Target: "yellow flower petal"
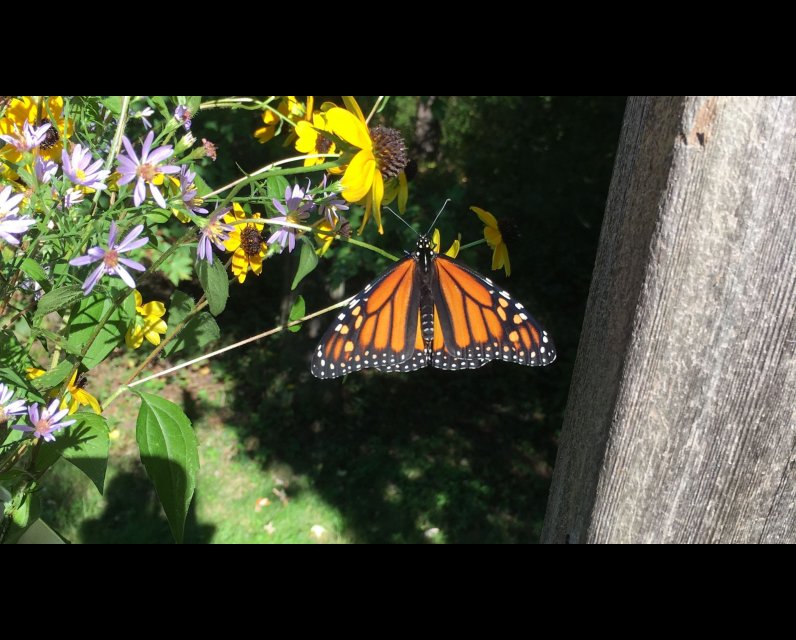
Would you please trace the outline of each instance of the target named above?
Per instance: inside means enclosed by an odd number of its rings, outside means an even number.
[[[487,243],[491,248],[495,248],[497,246],[502,243],[502,236],[500,232],[496,229],[489,227],[484,227],[484,236]]]
[[[373,210],[376,223],[380,234],[384,234],[381,218],[381,207],[384,194],[384,184],[382,176],[379,171],[375,171],[373,177],[372,200],[373,198]]]
[[[132,349],[137,349],[141,347],[144,337],[144,332],[142,328],[138,326],[134,326],[129,328],[125,335],[125,342],[128,347]]]
[[[140,313],[141,313],[140,309],[139,309],[143,303],[143,299],[141,294],[140,293],[136,288],[134,291],[134,295],[136,310]]]
[[[497,229],[497,221],[495,217],[490,213],[479,207],[471,206],[470,209],[477,214],[480,220],[488,227],[495,229]]]
[[[372,142],[367,128],[363,122],[347,110],[336,107],[329,110],[326,115],[327,128],[332,132],[347,142],[361,149],[366,150],[372,149]]]
[[[142,306],[139,312],[140,313],[145,316],[153,316],[159,318],[165,315],[166,310],[165,305],[161,302],[156,301],[152,301]]]
[[[349,164],[341,181],[343,189],[342,195],[348,202],[357,202],[363,198],[371,191],[373,184],[376,171],[376,161],[371,151],[367,150],[363,150],[356,154]],[[381,192],[383,196],[383,184]]]
[[[296,126],[295,131],[298,137],[294,147],[301,153],[308,154],[315,153],[316,149],[318,134],[313,125],[303,119]]]
[[[432,235],[432,250],[438,253],[440,252],[441,240],[439,229],[435,228]]]
[[[459,235],[445,254],[446,255],[452,258],[456,258],[460,249],[461,237],[461,233]]]
[[[503,267],[507,277],[510,276],[511,270],[507,246],[503,242],[495,247],[492,263],[492,269],[495,270]]]
[[[26,375],[28,379],[33,380],[44,375],[46,372],[42,369],[37,368],[33,367],[27,367],[26,370]]]
[[[348,110],[356,116],[362,123],[367,123],[364,115],[356,100],[353,96],[342,96],[343,102]]]

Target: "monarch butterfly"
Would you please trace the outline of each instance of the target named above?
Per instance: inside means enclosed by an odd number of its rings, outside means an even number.
[[[511,295],[487,278],[447,256],[436,253],[427,237],[421,235],[414,252],[408,254],[355,296],[327,330],[313,355],[311,371],[317,378],[334,378],[364,368],[373,368],[385,372],[411,371],[430,365],[440,369],[455,370],[480,367],[490,361],[498,359],[530,366],[544,366],[555,361],[556,351],[550,336]]]

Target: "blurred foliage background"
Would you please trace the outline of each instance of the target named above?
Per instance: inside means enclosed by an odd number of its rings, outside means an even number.
[[[473,371],[449,372],[430,369],[408,374],[361,373],[333,381],[314,380],[309,371],[311,351],[332,317],[328,315],[306,324],[299,333],[282,333],[185,371],[175,377],[146,385],[183,404],[198,430],[203,465],[185,539],[192,542],[536,542],[540,534],[559,431],[567,396],[625,101],[623,97],[393,97],[376,121],[403,131],[418,171],[411,183],[406,220],[423,233],[447,197],[452,200],[439,222],[444,249],[461,232],[463,244],[482,237],[482,225],[468,207],[475,204],[516,223],[517,235],[508,241],[513,276],[490,272],[491,252],[484,244],[462,253],[459,258],[501,283],[543,323],[555,340],[559,357],[551,367],[526,368],[498,362]],[[169,530],[134,452],[132,429],[124,402],[114,404],[107,417],[117,426],[104,498],[65,463],[57,471],[61,481],[44,490],[44,519],[70,540],[94,542],[170,542]],[[309,313],[356,292],[388,265],[386,260],[370,252],[337,244],[292,295],[290,288],[298,257],[285,255],[265,263],[262,277],[250,276],[243,287],[233,283],[231,300],[219,320],[224,344],[267,330],[284,319],[295,294],[304,295]],[[218,144],[218,160],[204,165],[201,176],[214,187],[293,152],[282,146],[285,134],[262,146],[251,135],[260,122],[258,111],[208,111],[194,117],[194,133]],[[415,245],[413,233],[385,211],[385,234],[379,237],[371,223],[363,238],[397,255]],[[174,287],[166,278],[143,297],[165,300]],[[134,365],[127,353],[116,358],[119,369]],[[375,98],[359,97],[366,114]],[[179,288],[196,292],[196,284],[183,281]],[[352,211],[352,227],[356,230],[361,212]],[[102,380],[94,380],[94,390],[101,398]],[[109,368],[106,384],[116,376]]]

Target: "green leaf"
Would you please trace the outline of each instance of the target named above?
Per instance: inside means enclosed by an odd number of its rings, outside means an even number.
[[[99,101],[114,115],[119,116],[121,112],[121,96],[110,96]]]
[[[45,391],[53,388],[63,382],[71,371],[74,365],[68,360],[63,360],[53,369],[32,381],[34,387],[40,391]]]
[[[215,259],[212,264],[208,264],[205,260],[201,260],[197,265],[197,273],[201,284],[207,298],[210,312],[217,317],[225,308],[229,294],[229,282],[226,271],[220,260]]]
[[[58,439],[63,440],[66,446],[63,452],[62,456],[79,469],[94,483],[101,495],[103,493],[109,450],[109,431],[104,417],[93,413],[79,413],[72,416],[78,420],[76,424],[66,428],[65,434]]]
[[[191,255],[189,247],[184,246],[174,251],[168,260],[161,265],[161,269],[175,287],[182,281],[191,279],[193,275],[194,261]]]
[[[217,324],[210,314],[203,312],[192,318],[182,330],[179,335],[164,348],[163,353],[167,356],[184,349],[195,351],[200,349],[212,341],[220,338],[220,331]],[[173,294],[169,310],[169,330],[176,328],[194,308],[194,301],[184,293],[177,291]]]
[[[281,202],[284,202],[286,190],[289,186],[288,180],[283,176],[271,176],[267,178],[266,183],[267,191],[269,198],[275,198]]]
[[[289,322],[297,320],[304,316],[306,307],[303,297],[299,295],[292,307],[289,316]],[[297,332],[301,329],[301,325],[297,325],[288,327],[289,331],[293,332]]]
[[[24,377],[14,369],[6,367],[2,367],[0,370],[0,380],[8,386],[16,390],[17,392],[22,391],[27,395],[34,394],[35,392],[30,380]]]
[[[6,534],[4,544],[12,544],[16,543],[28,527],[34,523],[38,518],[41,510],[39,496],[36,492],[22,495],[19,504],[13,504],[11,508],[11,525]]]
[[[67,343],[71,350],[81,352],[94,332],[100,320],[114,304],[112,300],[103,296],[92,296],[82,301],[70,321],[68,338]],[[104,360],[111,351],[121,343],[127,327],[127,321],[123,306],[118,306],[113,312],[89,348],[82,361],[86,368],[91,369]]]
[[[4,330],[0,332],[0,363],[21,370],[30,365],[30,359],[26,349],[22,346],[12,331]]]
[[[55,442],[42,442],[36,461],[37,472],[43,472],[55,463],[62,456],[83,472],[94,484],[100,493],[103,494],[109,448],[109,434],[105,418],[93,413],[82,412],[71,415],[70,419],[77,419],[76,423],[57,432]]]
[[[29,258],[25,258],[21,266],[22,271],[32,280],[39,284],[45,291],[49,291],[51,287],[51,284],[44,269],[35,261]]]
[[[54,288],[39,300],[34,317],[40,317],[69,306],[78,300],[84,297],[83,292],[79,285],[70,285],[62,287]]]
[[[189,111],[192,116],[194,116],[199,113],[201,102],[202,96],[187,96],[187,106]]]
[[[298,268],[290,290],[295,290],[300,281],[315,269],[318,263],[318,257],[311,243],[306,236],[303,236]]]
[[[153,482],[169,523],[173,536],[177,542],[182,542],[188,509],[194,492],[197,472],[199,467],[198,442],[189,419],[177,405],[158,396],[137,391],[142,401],[136,425],[136,438],[140,449],[141,459],[150,478]]]

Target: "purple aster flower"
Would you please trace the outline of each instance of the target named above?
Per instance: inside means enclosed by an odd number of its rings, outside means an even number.
[[[44,140],[48,131],[51,127],[49,122],[37,127],[32,126],[27,120],[23,126],[22,132],[15,123],[14,126],[15,134],[9,135],[0,135],[1,139],[21,152],[26,152],[39,147]]]
[[[39,183],[49,183],[55,175],[59,166],[53,161],[49,160],[45,160],[41,157],[37,155],[34,165],[35,174]]]
[[[29,228],[35,224],[35,220],[26,216],[20,218],[18,215],[19,209],[18,205],[23,198],[24,194],[11,195],[13,189],[7,185],[0,193],[0,238],[9,244],[17,246],[19,243],[19,238],[15,237],[26,233]]]
[[[298,224],[308,218],[312,209],[316,206],[311,197],[297,184],[292,188],[288,186],[285,193],[285,204],[274,198],[273,203],[282,216],[270,218],[269,222],[283,221]],[[287,246],[289,252],[294,251],[297,228],[281,227],[268,238],[267,244],[279,243],[283,248]]]
[[[14,392],[4,384],[0,382],[0,425],[4,425],[11,417],[23,414],[28,410],[24,400],[19,400],[11,401]]]
[[[118,184],[123,185],[137,179],[134,194],[134,206],[139,206],[146,197],[146,184],[148,184],[152,197],[161,208],[167,208],[166,202],[155,183],[158,179],[162,184],[162,174],[179,173],[179,167],[174,165],[160,165],[160,163],[172,155],[173,149],[171,145],[166,145],[150,150],[154,139],[154,132],[150,131],[144,141],[140,159],[136,154],[128,138],[124,135],[122,140],[128,155],[120,154],[118,157],[120,178]]]
[[[154,115],[154,111],[151,107],[147,107],[133,114],[133,117],[140,118],[146,130],[152,129],[151,123],[148,119],[148,117]]]
[[[68,209],[72,207],[80,202],[84,200],[84,195],[83,191],[77,189],[69,188],[65,194],[64,199],[64,206]]]
[[[76,423],[76,419],[62,420],[68,413],[68,409],[59,410],[60,401],[57,397],[50,405],[40,410],[38,403],[28,407],[28,414],[32,425],[17,425],[12,428],[25,432],[32,432],[35,438],[42,438],[47,442],[51,442],[55,440],[54,432]]]
[[[215,245],[221,252],[225,251],[224,243],[228,238],[230,232],[234,230],[231,225],[221,222],[222,217],[230,211],[230,207],[228,207],[215,211],[209,218],[201,233],[197,249],[197,260],[205,260],[212,265],[213,257],[212,245]]]
[[[341,218],[338,211],[347,211],[349,207],[344,199],[335,192],[323,193],[323,198],[318,202],[319,214],[326,219],[331,227],[335,228]],[[328,176],[324,175],[321,186],[325,191]]]
[[[182,124],[186,131],[190,131],[192,123],[191,119],[192,115],[189,109],[184,105],[180,105],[176,107],[174,114],[175,119]]]
[[[65,174],[73,184],[96,190],[106,189],[104,182],[111,171],[99,169],[102,165],[101,159],[91,163],[92,157],[88,148],[84,149],[81,145],[77,144],[72,151],[71,157],[67,152],[65,148],[62,152],[62,160]]]
[[[194,182],[196,174],[188,169],[187,165],[183,165],[180,170],[180,186],[183,202],[187,209],[196,214],[206,215],[208,210],[200,206],[203,202],[202,198],[197,196],[197,190]]]
[[[130,259],[122,258],[119,254],[139,248],[145,245],[148,241],[148,237],[138,238],[145,227],[138,225],[132,229],[120,243],[116,245],[117,227],[115,222],[111,222],[108,240],[109,249],[105,250],[98,246],[88,249],[87,254],[70,260],[69,264],[73,266],[84,266],[100,260],[100,265],[92,272],[83,284],[84,295],[88,295],[104,274],[117,275],[131,288],[135,288],[135,282],[125,267],[139,271],[144,271],[145,267],[139,263]]]

